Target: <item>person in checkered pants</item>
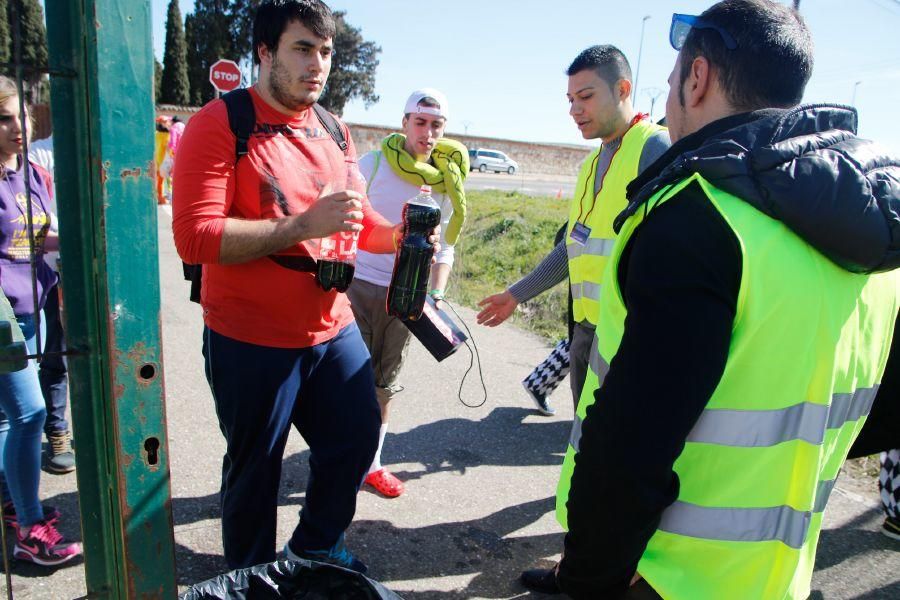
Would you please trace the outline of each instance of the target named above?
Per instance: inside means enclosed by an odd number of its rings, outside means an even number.
[[[893,539],[900,540],[900,449],[894,449],[880,453],[881,469],[879,479],[879,487],[882,504],[886,517],[882,527],[882,533]]]

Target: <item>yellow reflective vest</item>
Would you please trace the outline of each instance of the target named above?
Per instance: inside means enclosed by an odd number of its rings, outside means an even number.
[[[644,145],[651,136],[664,128],[645,119],[640,119],[633,123],[622,139],[621,144],[613,157],[597,194],[593,193],[601,147],[591,153],[582,165],[576,185],[575,195],[571,204],[566,238],[570,283],[573,301],[573,314],[576,322],[586,321],[596,327],[600,295],[606,263],[616,237],[613,228],[613,220],[626,206],[626,187],[638,174],[639,164]],[[571,234],[577,223],[587,226],[590,230],[590,235],[583,245],[573,240]]]
[[[624,224],[610,256],[596,333],[598,351],[592,355],[557,494],[557,515],[563,527],[567,525],[566,503],[581,436],[581,425],[595,402],[603,402],[602,383],[622,339],[627,311],[615,275],[622,251],[636,228],[658,206],[695,181],[737,236],[743,254],[741,283],[729,354],[722,378],[673,466],[681,484],[676,502],[667,508],[639,563],[638,571],[663,598],[678,600],[731,599],[805,599],[809,596],[815,553],[825,506],[840,468],[871,407],[887,358],[898,306],[898,272],[871,275],[855,274],[841,269],[780,223],[696,175],[661,191]]]

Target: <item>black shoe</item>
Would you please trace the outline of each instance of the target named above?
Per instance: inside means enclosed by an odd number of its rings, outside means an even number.
[[[65,474],[74,471],[76,467],[71,435],[70,431],[54,432],[48,435],[49,448],[47,454],[47,467],[50,472],[57,474]]]
[[[557,583],[555,569],[533,569],[522,572],[520,576],[520,580],[525,587],[529,590],[546,594],[561,594],[562,592]]]
[[[347,549],[344,543],[344,537],[342,534],[337,543],[331,548],[323,550],[307,550],[300,552],[294,552],[290,546],[290,542],[286,543],[284,547],[284,553],[289,560],[296,561],[300,559],[304,559],[331,564],[345,568],[363,574],[367,573],[367,566]]]

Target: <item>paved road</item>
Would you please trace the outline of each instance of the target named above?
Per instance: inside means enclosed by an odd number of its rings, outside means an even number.
[[[503,173],[498,174],[492,173],[482,173],[475,171],[470,174],[466,181],[466,188],[472,190],[481,190],[494,189],[504,191],[516,191],[528,195],[548,196],[566,198],[571,198],[574,192],[575,176],[561,176],[534,174],[527,174],[520,172],[514,175]]]
[[[549,418],[535,415],[519,382],[550,349],[544,341],[507,325],[494,330],[475,326],[471,311],[459,310],[470,324],[481,355],[489,400],[479,408],[464,408],[457,397],[459,382],[470,361],[465,349],[439,366],[414,345],[405,374],[406,390],[398,404],[384,450],[384,460],[407,484],[407,495],[390,501],[364,490],[360,495],[357,516],[348,533],[348,544],[370,565],[370,574],[408,599],[433,600],[480,598],[499,599],[532,597],[515,581],[519,571],[535,565],[550,566],[557,557],[563,540],[552,515],[553,493],[572,414],[567,387],[561,387],[552,398],[559,415]],[[186,301],[187,287],[171,242],[170,216],[162,209],[159,218],[166,388],[179,585],[184,587],[224,571],[217,506],[222,440],[218,430],[209,392],[201,373],[199,307]],[[813,599],[900,599],[900,545],[877,533],[881,522],[874,481],[842,476],[827,510],[813,586]],[[83,569],[77,565],[46,575],[36,567],[16,563],[12,571],[16,598],[72,598],[84,595]],[[306,485],[308,450],[300,437],[292,433],[286,453],[279,513],[278,541],[284,543],[295,523]],[[70,535],[77,535],[75,477],[43,476],[43,495],[69,517],[62,528]],[[477,375],[466,382],[462,397],[471,404],[479,400],[481,389]]]

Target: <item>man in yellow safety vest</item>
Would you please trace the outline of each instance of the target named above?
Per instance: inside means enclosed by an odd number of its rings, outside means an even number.
[[[585,139],[601,139],[602,145],[590,154],[582,165],[570,207],[567,235],[534,270],[506,290],[483,299],[479,304],[482,308],[477,317],[478,323],[490,326],[499,325],[513,313],[518,305],[569,278],[575,324],[570,342],[571,382],[573,401],[576,406],[587,369],[587,357],[594,337],[604,268],[615,237],[612,227],[613,219],[626,207],[625,190],[627,184],[668,149],[670,142],[665,128],[651,122],[647,115],[636,112],[631,104],[632,76],[628,61],[620,50],[610,44],[589,47],[578,55],[567,70],[570,114]],[[538,409],[545,414],[553,414],[545,399],[535,397]]]
[[[568,530],[562,561],[542,579],[575,598],[760,599],[807,599],[823,511],[842,464],[869,411],[883,373],[898,308],[900,245],[895,215],[900,211],[900,163],[856,135],[857,112],[845,106],[799,105],[813,65],[811,36],[800,15],[772,0],[722,0],[699,16],[675,14],[669,40],[679,53],[668,83],[667,120],[674,146],[629,186],[629,206],[619,218],[600,301],[597,335],[558,491],[557,514]]]

